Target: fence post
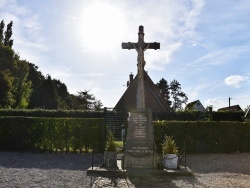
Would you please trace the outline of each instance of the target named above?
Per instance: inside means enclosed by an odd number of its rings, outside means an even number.
[[[106,146],[106,141],[107,127],[106,128],[107,124],[107,107],[104,107],[104,132],[103,130],[104,134],[103,138],[104,146],[104,150]]]
[[[184,157],[185,163],[184,161],[185,165],[185,173],[186,171],[186,141],[184,141]]]

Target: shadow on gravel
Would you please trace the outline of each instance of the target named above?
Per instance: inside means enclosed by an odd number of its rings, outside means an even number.
[[[228,154],[196,154],[187,156],[188,160],[187,166],[191,168],[191,170],[195,173],[203,174],[212,173],[232,173],[250,175],[250,165],[249,167],[250,161],[250,153],[232,153]]]
[[[180,187],[180,185],[186,186],[185,185],[187,184],[192,186],[193,187],[194,187],[201,184],[200,183],[194,176],[177,176],[160,176],[156,177],[144,176],[130,176],[132,177],[128,177],[129,181],[137,188],[138,187],[172,187],[170,188]]]
[[[0,167],[11,168],[28,168],[49,169],[54,169],[75,170],[87,170],[92,164],[92,155],[90,154],[56,154],[52,153],[48,154],[24,153],[12,152],[0,152]],[[98,165],[102,162],[102,158],[95,156],[94,159],[94,165]]]

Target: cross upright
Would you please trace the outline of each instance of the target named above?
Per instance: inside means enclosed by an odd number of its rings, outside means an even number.
[[[148,49],[156,49],[154,50],[160,49],[160,43],[155,43],[157,42],[151,43],[145,43],[144,40],[144,29],[142,25],[140,27],[139,25],[138,42],[136,43],[132,43],[130,42],[126,43],[122,43],[122,49],[136,49],[136,50],[138,54],[137,58],[138,76],[137,90],[136,105],[138,110],[145,110],[145,103],[144,84],[144,67],[146,63],[144,59],[144,51],[146,51]]]
[[[139,26],[138,41],[137,43],[127,42],[129,43],[122,43],[122,49],[136,49],[136,50],[138,54],[137,59],[138,65],[137,63],[138,69],[138,77],[143,77],[144,67],[146,63],[144,59],[144,51],[146,51],[148,49],[156,49],[154,50],[160,49],[160,43],[155,42],[153,43],[145,43],[144,40],[144,28],[141,24],[141,26]]]

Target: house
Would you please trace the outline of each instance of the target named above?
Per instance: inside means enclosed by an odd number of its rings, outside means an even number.
[[[218,109],[218,111],[243,111],[241,107],[238,105],[232,105],[234,106],[226,107]]]
[[[170,107],[168,102],[163,98],[158,89],[149,76],[145,70],[144,72],[144,83],[145,105],[146,109],[151,109],[153,113],[163,113],[170,112]],[[129,80],[127,83],[127,88],[125,92],[117,103],[114,109],[120,109],[124,108],[128,110],[132,109],[136,109],[136,96],[137,92],[138,74],[134,79],[132,74],[129,75]]]
[[[186,107],[185,106],[185,110],[192,110],[203,111],[201,112],[205,111],[206,111],[206,110],[199,100],[198,100],[188,103]]]

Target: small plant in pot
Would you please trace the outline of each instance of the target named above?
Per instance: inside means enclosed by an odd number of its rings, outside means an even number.
[[[175,139],[174,141],[173,136],[169,136],[165,135],[164,140],[162,145],[163,159],[164,167],[170,169],[177,169],[178,159],[178,155],[177,157],[178,151],[179,148],[176,146]]]
[[[114,136],[111,131],[109,133],[108,140],[106,144],[106,150],[104,152],[104,166],[107,167],[117,167],[117,157],[116,144],[114,138]]]

